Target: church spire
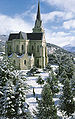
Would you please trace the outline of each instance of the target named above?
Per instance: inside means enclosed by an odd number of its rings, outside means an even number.
[[[40,2],[38,0],[38,6],[37,17],[38,20],[41,20],[40,9]]]
[[[44,32],[43,27],[42,29],[42,24],[40,11],[40,1],[38,0],[38,7],[36,19],[34,29],[33,27],[33,32],[36,33],[40,33]]]

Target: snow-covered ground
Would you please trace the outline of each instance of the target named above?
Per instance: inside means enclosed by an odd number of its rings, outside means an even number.
[[[24,75],[27,79],[27,81],[26,81],[30,88],[28,92],[26,97],[26,101],[29,106],[30,112],[31,110],[32,115],[34,115],[33,112],[33,110],[36,110],[37,103],[36,100],[37,96],[40,100],[41,97],[41,93],[42,89],[43,86],[37,84],[39,83],[36,82],[39,75],[45,80],[49,75],[48,71],[47,73],[45,72],[43,72],[33,76],[27,76],[26,73],[28,71],[23,71],[25,70],[21,71],[21,74],[24,78]],[[62,92],[62,87],[64,86],[59,83],[60,91],[57,95],[56,93],[56,95],[53,99],[55,103],[56,106],[60,105],[59,104],[59,98]],[[63,118],[62,115],[60,111],[58,110],[57,109],[57,113],[61,118],[59,119],[64,119],[64,116]],[[33,94],[33,88],[35,92],[35,97]],[[54,69],[54,66],[52,66],[55,71],[55,68],[57,68],[57,65]],[[65,118],[66,119],[72,119],[70,118]]]
[[[30,88],[28,92],[26,97],[26,101],[29,106],[29,108],[32,114],[33,114],[34,116],[33,111],[36,110],[37,103],[36,100],[37,96],[39,100],[41,98],[41,94],[42,88],[43,86],[37,84],[39,83],[36,82],[39,75],[43,78],[45,81],[46,79],[49,75],[48,71],[47,73],[43,72],[38,74],[38,75],[30,76],[28,77],[26,74],[27,71],[21,71],[22,76],[24,77],[24,74],[27,79],[27,81],[26,81]],[[56,96],[57,97],[53,98],[54,101],[56,106],[58,106],[59,101],[59,97],[61,93],[60,91]],[[33,87],[34,89],[35,93],[35,97],[33,94]],[[62,116],[60,112],[58,110],[58,115]],[[62,85],[60,84],[59,85],[62,89]],[[54,69],[54,66],[53,67]]]
[[[37,79],[39,75],[42,76],[43,79],[47,79],[45,78],[49,76],[49,74],[47,73],[42,73],[38,74],[38,76],[27,77],[27,83],[30,87],[30,89],[27,95],[27,96],[26,100],[30,107],[29,107],[31,112],[32,112],[33,115],[33,110],[35,110],[37,105],[36,101],[36,97],[40,98],[42,89],[42,86],[38,85],[38,83],[36,83]],[[35,97],[33,94],[33,87],[34,89],[35,93]]]

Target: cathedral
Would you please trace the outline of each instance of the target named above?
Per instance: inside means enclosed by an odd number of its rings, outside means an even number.
[[[46,45],[45,34],[44,30],[42,26],[42,22],[40,12],[40,4],[38,1],[38,7],[36,19],[34,28],[31,30],[33,30],[32,33],[25,33],[20,31],[19,33],[14,33],[10,34],[7,42],[6,43],[6,47],[5,49],[7,58],[12,62],[13,62],[17,69],[26,70],[32,68],[34,66],[36,66],[38,68],[45,68],[45,67],[47,63],[47,50]]]

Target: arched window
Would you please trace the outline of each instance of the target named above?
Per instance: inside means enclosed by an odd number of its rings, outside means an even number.
[[[22,45],[22,49],[21,47],[22,50],[22,53],[24,53],[24,45]]]
[[[37,47],[37,52],[39,52],[39,44]]]
[[[22,44],[22,52],[24,48],[24,47]]]
[[[26,65],[26,60],[24,60],[24,64]]]
[[[34,49],[33,44],[32,46],[32,52]]]

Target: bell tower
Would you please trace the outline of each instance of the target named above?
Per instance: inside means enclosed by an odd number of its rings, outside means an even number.
[[[38,7],[36,19],[34,28],[33,29],[33,33],[43,33],[44,31],[44,30],[42,26],[42,22],[40,12],[40,2],[38,0]]]

